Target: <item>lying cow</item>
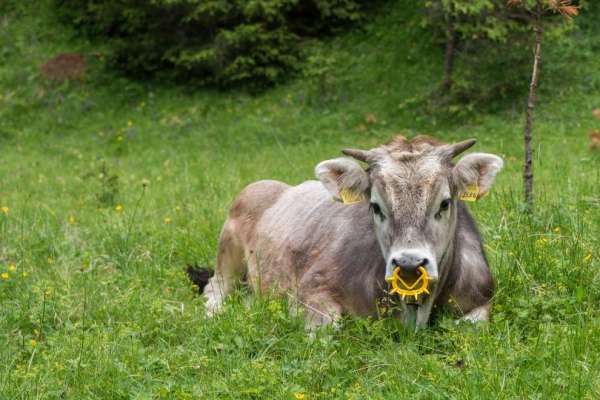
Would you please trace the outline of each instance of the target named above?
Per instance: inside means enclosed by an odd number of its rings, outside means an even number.
[[[445,304],[452,298],[467,320],[477,321],[489,319],[493,282],[476,225],[467,208],[458,197],[468,188],[476,184],[479,198],[488,192],[504,161],[495,155],[483,153],[468,154],[454,165],[452,159],[473,145],[475,139],[453,144],[443,144],[428,137],[421,136],[410,141],[398,136],[386,144],[371,150],[345,149],[342,153],[369,165],[366,169],[350,158],[338,158],[321,162],[314,171],[321,182],[309,181],[294,187],[277,181],[261,181],[248,185],[234,202],[221,233],[214,276],[209,281],[206,271],[190,270],[191,279],[204,288],[207,314],[212,315],[219,311],[225,298],[245,276],[253,291],[287,293],[305,308],[307,328],[334,323],[343,314],[366,316],[377,315],[377,303],[388,291],[387,277],[399,266],[401,273],[414,274],[421,265],[430,277],[429,296],[399,302],[404,320],[416,320],[417,329],[427,324],[434,305]],[[340,201],[344,193],[351,193],[356,201],[348,205]]]

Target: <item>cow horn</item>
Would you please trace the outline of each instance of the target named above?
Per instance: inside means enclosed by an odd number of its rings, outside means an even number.
[[[469,139],[453,144],[447,146],[444,152],[449,158],[453,158],[465,151],[471,147],[476,143],[476,139]]]
[[[343,149],[342,152],[344,154],[360,161],[367,162],[371,161],[372,156],[371,152],[367,150],[353,149]]]

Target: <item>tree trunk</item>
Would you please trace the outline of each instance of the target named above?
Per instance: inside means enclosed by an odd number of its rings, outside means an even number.
[[[524,189],[525,201],[530,212],[533,208],[533,158],[531,141],[532,137],[533,114],[534,110],[536,94],[536,90],[538,83],[541,58],[541,43],[543,31],[542,20],[542,7],[541,0],[536,0],[536,10],[534,24],[535,37],[534,60],[531,80],[527,104],[526,121],[524,135],[525,156],[523,178],[524,176]]]
[[[444,81],[442,85],[442,91],[445,95],[449,92],[452,86],[453,80],[454,61],[457,38],[457,35],[454,26],[453,18],[449,15],[447,19],[446,40],[445,63],[445,74]]]

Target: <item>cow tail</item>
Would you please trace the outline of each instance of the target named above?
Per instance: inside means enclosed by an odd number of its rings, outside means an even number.
[[[208,268],[203,268],[196,265],[188,265],[186,270],[188,277],[193,284],[198,287],[199,292],[202,293],[204,288],[208,283],[209,280],[213,274]]]

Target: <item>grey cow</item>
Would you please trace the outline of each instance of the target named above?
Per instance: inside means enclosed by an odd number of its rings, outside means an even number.
[[[342,314],[365,316],[377,315],[377,303],[388,291],[386,279],[398,266],[404,274],[417,274],[418,266],[424,266],[431,279],[430,295],[423,299],[400,301],[404,321],[415,320],[417,329],[427,325],[434,305],[447,303],[450,297],[467,320],[476,321],[489,319],[493,283],[476,224],[459,196],[468,186],[477,185],[479,198],[488,192],[503,162],[498,156],[484,153],[470,153],[454,164],[452,159],[473,145],[475,139],[453,144],[444,144],[423,135],[410,141],[399,135],[383,146],[368,150],[345,149],[342,153],[369,165],[366,169],[352,159],[344,157],[320,162],[315,169],[319,181],[308,181],[296,186],[270,180],[261,181],[248,185],[236,199],[221,232],[214,276],[206,281],[197,270],[189,270],[191,278],[204,288],[207,314],[212,316],[219,311],[225,298],[244,277],[255,292],[286,293],[305,308],[306,328],[335,323]],[[362,200],[351,205],[339,201],[343,190],[352,192]]]

